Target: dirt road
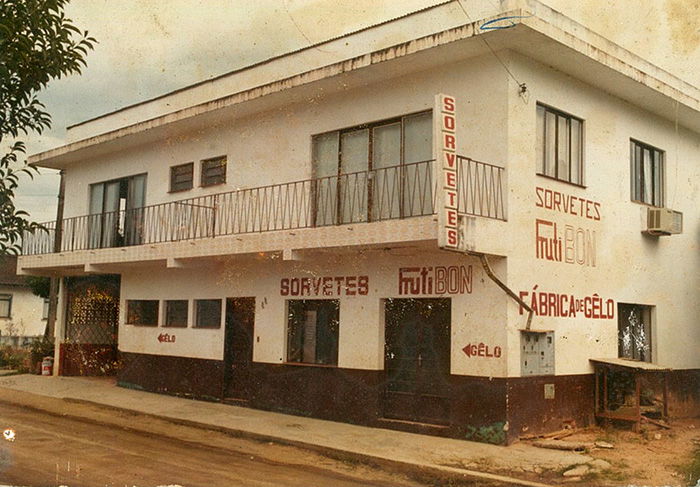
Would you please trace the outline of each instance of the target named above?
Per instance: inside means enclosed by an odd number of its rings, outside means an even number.
[[[205,431],[181,425],[161,425],[153,418],[123,416],[123,427],[86,422],[0,403],[0,429],[12,428],[17,436],[13,442],[0,437],[0,484],[31,486],[66,485],[72,487],[91,486],[145,486],[168,485],[225,487],[240,486],[320,486],[347,487],[370,486],[423,486],[402,476],[358,465],[336,461],[292,447],[232,437],[222,433]],[[128,429],[143,421],[149,422],[157,430],[162,427],[167,436]],[[114,416],[119,417],[122,413],[114,411]],[[88,407],[83,404],[71,407]]]

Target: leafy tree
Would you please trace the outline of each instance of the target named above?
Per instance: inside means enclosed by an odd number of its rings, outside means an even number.
[[[36,95],[52,80],[79,73],[86,66],[85,57],[96,41],[86,31],[82,31],[73,25],[71,20],[65,17],[64,10],[69,0],[0,0],[0,149],[5,153],[0,158],[0,254],[18,254],[23,231],[42,231],[37,223],[30,221],[28,213],[15,207],[14,198],[22,174],[32,177],[38,169],[27,165],[24,156],[26,148],[20,137],[32,133],[40,134],[51,126],[51,118]]]

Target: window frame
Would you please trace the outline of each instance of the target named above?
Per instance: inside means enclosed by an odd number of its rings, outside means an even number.
[[[193,309],[194,313],[193,322],[193,328],[204,329],[220,329],[222,325],[221,324],[223,313],[222,309],[223,307],[223,299],[219,298],[204,298],[200,299],[195,299],[193,303]],[[218,302],[219,306],[219,317],[218,322],[214,325],[203,325],[199,323],[200,317],[200,311],[199,304],[207,301],[214,301]]]
[[[337,202],[334,215],[331,215],[333,224],[355,223],[359,222],[352,219],[345,221],[341,206],[341,193],[342,177],[356,172],[343,172],[342,145],[343,136],[354,132],[367,131],[367,167],[362,172],[366,171],[370,173],[375,170],[374,157],[374,149],[375,129],[396,124],[400,127],[399,162],[395,165],[386,167],[401,167],[401,186],[399,190],[398,217],[384,217],[375,215],[374,198],[376,190],[375,183],[372,178],[367,179],[367,198],[364,218],[361,222],[367,222],[421,215],[413,215],[413,211],[405,209],[405,188],[403,187],[408,171],[404,166],[434,161],[431,146],[429,158],[421,161],[406,162],[406,120],[412,117],[431,115],[431,127],[430,134],[431,140],[434,135],[432,131],[434,113],[431,108],[403,114],[397,116],[356,125],[318,133],[311,135],[312,177],[315,181],[328,178],[337,178],[336,185],[336,198]],[[319,176],[316,160],[314,159],[316,139],[335,134],[338,149],[334,174]],[[318,223],[317,208],[314,208],[314,226],[325,226],[329,223]],[[312,203],[317,204],[315,196]],[[322,219],[326,220],[328,216],[324,215]]]
[[[200,167],[200,187],[209,187],[224,184],[226,183],[227,173],[227,165],[228,163],[227,156],[224,155],[201,160]],[[206,172],[221,168],[222,174],[216,174],[217,179],[213,181],[207,179],[212,177]],[[217,165],[212,165],[211,167],[207,167],[208,164],[213,164],[215,163],[220,163]]]
[[[170,167],[170,181],[169,192],[172,193],[187,191],[193,189],[194,185],[194,162],[190,162],[181,164]],[[176,181],[177,177],[181,177],[184,175],[189,175],[189,180],[184,180],[185,184],[190,183],[187,187],[176,188],[176,184],[182,184],[183,181]],[[188,172],[179,173],[177,172],[184,169]]]
[[[188,328],[189,324],[189,316],[190,304],[189,300],[185,299],[168,299],[163,301],[163,327],[174,328]],[[176,324],[171,323],[170,320],[171,316],[169,306],[172,303],[181,303],[184,302],[186,307],[185,310],[185,317],[184,324],[180,323]]]
[[[48,298],[43,298],[42,309],[42,319],[43,321],[48,320],[49,311],[50,303],[50,299]]]
[[[125,324],[134,326],[153,327],[158,327],[160,318],[160,301],[156,299],[126,299],[126,309]],[[136,312],[132,313],[131,305],[136,303],[154,303],[155,317],[155,322],[151,323],[135,322],[132,318],[136,316]]]
[[[655,341],[654,332],[655,334],[655,306],[636,303],[627,303],[617,302],[617,309],[618,316],[617,323],[618,349],[618,357],[649,363],[653,363],[655,349],[654,345]],[[639,310],[640,314],[639,318],[643,333],[646,337],[646,343],[648,350],[632,349],[628,355],[623,351],[622,336],[623,332],[621,325],[623,319],[628,320],[625,316],[625,310]],[[627,330],[631,326],[627,320],[628,325]]]
[[[327,367],[333,368],[338,367],[340,328],[340,299],[295,299],[286,301],[286,341],[285,364],[308,366]],[[314,361],[304,360],[304,351],[305,321],[301,321],[300,317],[294,317],[292,308],[295,303],[304,304],[312,303],[311,309],[304,307],[299,307],[302,313],[312,310],[318,311],[318,308],[326,303],[333,303],[335,307],[334,314],[330,323],[323,325],[326,326],[335,322],[335,330],[329,330],[332,335],[330,344],[331,348],[330,353],[320,354],[331,357],[327,363],[319,362],[317,358],[319,354],[315,353]],[[294,335],[294,320],[300,325],[301,341],[298,350],[292,346],[292,342]],[[319,336],[318,332],[315,333],[316,341],[314,348],[315,352],[319,344],[318,340]],[[296,357],[291,356],[298,351],[300,356]],[[319,327],[318,320],[314,326]]]
[[[632,202],[658,208],[663,208],[665,204],[665,163],[666,159],[664,150],[658,148],[630,137],[630,197]],[[652,158],[651,165],[652,177],[651,175],[652,184],[651,189],[652,193],[649,201],[645,201],[644,186],[644,157],[645,151],[650,151]],[[636,161],[636,149],[638,146],[641,150],[642,160]],[[642,171],[639,184],[637,185],[637,179],[636,170],[637,166]],[[654,174],[659,173],[658,183],[660,188],[656,188]],[[658,155],[659,168],[654,167],[655,154]],[[659,199],[658,205],[655,201],[658,192]],[[642,194],[637,193],[638,188]]]
[[[584,188],[586,187],[585,168],[585,120],[574,115],[540,102],[539,101],[536,105],[536,132],[535,143],[537,147],[536,153],[537,165],[536,174],[539,176]],[[559,118],[565,119],[567,125],[569,138],[568,139],[569,144],[567,160],[568,160],[568,179],[559,176],[559,163],[558,159],[559,149]],[[547,163],[547,113],[551,113],[555,116],[554,127],[555,132],[554,159],[552,163],[554,167],[554,175],[546,173]],[[578,181],[572,180],[572,133],[572,121],[578,122],[579,126],[579,154]],[[543,122],[541,127],[540,127],[538,111],[544,110]],[[540,128],[543,129],[540,135]]]
[[[7,314],[5,315],[0,315],[0,318],[12,318],[12,310],[13,294],[9,293],[1,293],[0,296],[0,301],[3,302],[7,302]]]

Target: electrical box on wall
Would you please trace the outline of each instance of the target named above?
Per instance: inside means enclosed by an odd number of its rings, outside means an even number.
[[[554,331],[547,331],[521,330],[521,376],[546,375],[554,375]]]

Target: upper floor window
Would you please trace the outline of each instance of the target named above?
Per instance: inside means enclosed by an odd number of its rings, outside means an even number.
[[[653,147],[631,139],[631,199],[634,201],[660,207],[664,206],[664,152]]]
[[[537,174],[553,178],[562,181],[578,185],[584,185],[583,150],[583,120],[549,107],[537,104]]]
[[[0,318],[10,318],[11,316],[12,298],[12,294],[0,294]]]
[[[177,192],[192,189],[193,183],[194,163],[188,163],[170,167],[170,192]]]
[[[427,111],[317,135],[312,138],[313,173],[315,180],[314,208],[316,225],[329,225],[341,223],[349,223],[432,214],[432,111]]]
[[[227,160],[225,156],[203,160],[201,166],[201,186],[205,187],[220,184],[224,184],[226,181],[226,170]]]

